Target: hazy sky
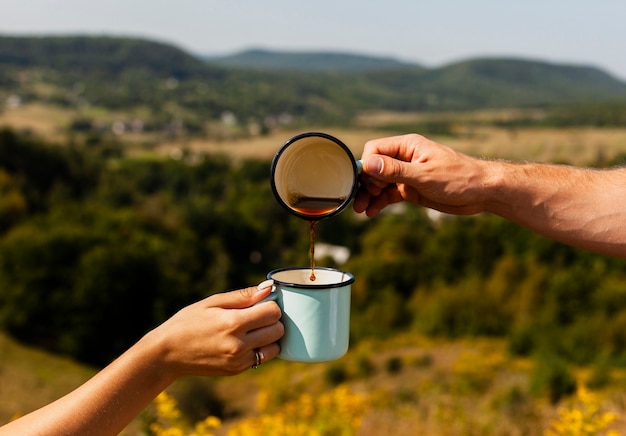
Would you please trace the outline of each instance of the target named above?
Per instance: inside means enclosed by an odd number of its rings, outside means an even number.
[[[364,0],[321,0],[302,2],[295,0],[234,1],[218,0],[0,0],[0,34],[96,34],[138,36],[171,43],[191,52],[205,54],[226,54],[253,47],[286,50],[328,50],[388,56],[419,63],[431,67],[476,56],[514,56],[562,63],[587,64],[600,67],[626,81],[626,0],[535,0],[517,1],[495,0],[388,0],[368,3]]]

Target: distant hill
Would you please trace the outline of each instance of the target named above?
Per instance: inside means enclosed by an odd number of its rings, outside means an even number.
[[[171,45],[141,39],[100,36],[13,37],[9,36],[0,36],[0,65],[9,65],[27,68],[43,66],[61,71],[80,72],[86,75],[101,72],[116,74],[126,70],[139,68],[163,75],[186,77],[203,73],[211,70],[201,60]]]
[[[0,36],[0,103],[17,94],[24,102],[40,100],[65,106],[89,105],[118,110],[137,109],[150,114],[145,127],[155,129],[166,123],[183,121],[187,132],[203,132],[207,120],[217,120],[227,111],[241,120],[289,119],[302,123],[348,124],[359,112],[370,110],[422,111],[471,110],[489,108],[532,107],[626,99],[626,84],[601,70],[590,66],[564,65],[535,60],[496,58],[470,59],[435,68],[428,68],[383,57],[327,52],[279,52],[255,50],[208,60],[167,44],[138,38],[79,36],[58,37],[26,37]]]
[[[542,61],[513,58],[480,58],[466,60],[429,70],[418,78],[412,78],[413,93],[407,93],[406,99],[416,94],[429,95],[439,105],[446,107],[493,107],[547,105],[602,100],[626,97],[626,83],[595,67],[587,66],[556,64]],[[374,80],[385,81],[384,75],[378,75]],[[399,81],[392,79],[397,86]]]
[[[382,86],[397,93],[397,97],[405,101],[404,106],[411,100],[423,108],[423,100],[426,95],[432,104],[446,107],[473,106],[511,106],[558,103],[601,99],[626,96],[626,83],[593,66],[556,64],[544,61],[516,58],[481,58],[459,61],[437,68],[428,68],[390,58],[334,52],[287,52],[253,49],[221,57],[202,57],[208,64],[245,69],[284,71],[305,71],[311,73],[333,72],[337,73],[361,73],[372,82],[374,88]]]
[[[275,51],[260,49],[251,49],[225,56],[201,56],[208,63],[228,67],[276,70],[317,71],[327,71],[358,72],[409,68],[414,69],[419,67],[418,65],[404,62],[388,57],[379,57],[356,54],[324,51],[325,52],[293,52]]]

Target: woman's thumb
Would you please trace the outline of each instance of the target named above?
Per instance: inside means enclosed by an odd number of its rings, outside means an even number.
[[[221,300],[219,303],[220,307],[234,309],[240,309],[252,306],[257,303],[270,294],[272,288],[273,282],[272,280],[266,280],[257,286],[245,288],[220,294]]]

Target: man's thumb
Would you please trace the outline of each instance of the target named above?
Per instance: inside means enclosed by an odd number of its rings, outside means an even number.
[[[364,172],[374,177],[387,182],[402,182],[404,177],[407,163],[384,155],[373,155],[368,157],[363,166]]]

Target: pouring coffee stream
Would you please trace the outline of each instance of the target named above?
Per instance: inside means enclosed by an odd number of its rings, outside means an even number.
[[[315,280],[315,267],[314,252],[316,222],[334,215],[346,208],[356,193],[361,162],[356,161],[351,151],[342,141],[328,134],[317,132],[307,132],[293,137],[282,146],[273,158],[271,169],[271,182],[272,190],[278,202],[292,214],[310,223],[310,249],[311,281]]]
[[[310,252],[309,250],[310,262],[311,271],[310,280],[312,281],[316,281],[315,270],[315,230],[314,228],[317,221],[310,221]]]

